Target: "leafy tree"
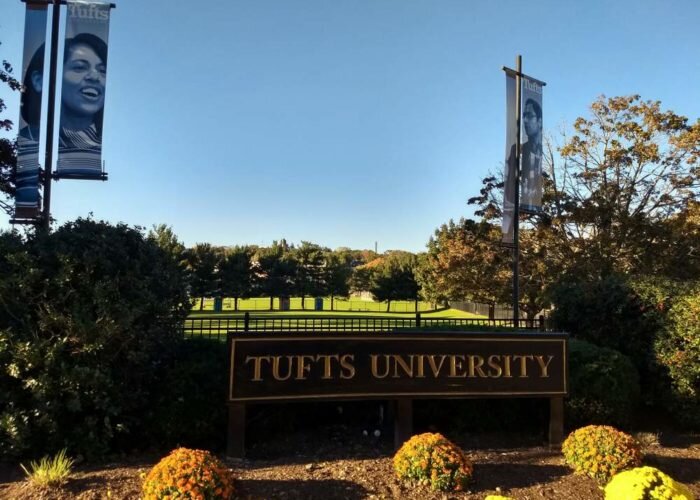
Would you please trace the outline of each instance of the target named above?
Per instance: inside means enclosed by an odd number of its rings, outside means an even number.
[[[144,417],[162,381],[161,370],[182,339],[182,324],[189,311],[184,272],[172,258],[137,229],[82,219],[64,225],[52,234],[39,233],[24,240],[11,233],[0,234],[0,363],[4,368],[0,373],[0,454],[5,457],[52,452],[65,447],[88,456],[100,455],[117,448],[138,446],[144,444]]]
[[[221,296],[234,297],[234,309],[238,311],[238,299],[252,297],[254,284],[254,275],[251,261],[254,253],[252,248],[244,246],[237,246],[223,253],[221,260],[218,266],[218,273],[220,284]]]
[[[6,214],[11,215],[14,213],[13,201],[15,196],[14,173],[17,159],[16,157],[17,149],[16,140],[9,140],[5,138],[0,138],[0,193],[2,197],[0,200],[0,207]],[[13,75],[13,69],[9,61],[3,60],[0,70],[0,82],[7,84],[11,91],[16,91],[21,89],[21,84]],[[13,128],[13,122],[8,119],[0,119],[0,130],[9,131]],[[0,97],[0,113],[6,110],[7,107],[2,97]]]
[[[185,256],[188,271],[190,275],[191,291],[192,296],[200,298],[200,310],[203,310],[204,297],[209,297],[218,296],[220,285],[218,281],[216,272],[219,259],[216,251],[209,243],[201,243],[186,251]]]
[[[324,249],[318,245],[306,241],[302,241],[301,245],[293,252],[292,256],[296,261],[296,269],[297,273],[295,282],[296,286],[296,292],[301,296],[302,302],[302,309],[304,309],[305,301],[305,296],[317,296],[323,294]]]
[[[270,298],[270,310],[273,310],[273,303],[274,297],[289,297],[295,289],[295,279],[297,274],[296,263],[292,256],[290,249],[285,240],[281,240],[279,243],[275,241],[271,247],[259,249],[256,258],[256,271],[258,282],[258,289],[261,294]]]
[[[172,256],[175,261],[181,263],[184,258],[186,249],[184,245],[175,234],[171,227],[165,224],[160,224],[158,225],[154,225],[148,234],[148,238],[154,242],[167,253]]]
[[[375,272],[375,268],[363,265],[354,268],[351,273],[349,285],[351,292],[356,293],[366,292],[370,290],[372,285],[372,279]]]
[[[323,281],[325,285],[325,291],[331,298],[331,310],[334,310],[334,297],[348,297],[350,290],[350,277],[352,273],[351,262],[352,257],[349,253],[343,252],[334,252],[326,251],[324,256],[325,264]]]
[[[386,256],[384,260],[377,270],[373,277],[370,290],[376,300],[381,301],[387,301],[387,311],[391,310],[390,309],[391,300],[414,300],[416,304],[416,311],[420,288],[415,275],[415,270],[417,267],[417,257],[413,254],[406,252],[395,251]]]

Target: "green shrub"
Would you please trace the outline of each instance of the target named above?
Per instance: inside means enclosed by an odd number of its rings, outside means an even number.
[[[686,486],[676,481],[656,468],[646,466],[625,471],[615,475],[605,488],[605,500],[662,500],[666,499],[681,500],[694,500],[694,496]]]
[[[567,437],[562,446],[565,462],[578,474],[584,474],[603,484],[607,483],[611,477],[620,471],[640,465],[642,456],[640,446],[634,438],[610,426],[603,426],[591,425],[576,430]]]
[[[178,347],[175,357],[164,378],[167,382],[163,386],[149,419],[149,432],[156,437],[159,444],[171,447],[177,445],[209,449],[219,449],[224,445],[227,414],[225,403],[227,384],[227,344],[216,340],[200,339],[188,339]]]
[[[657,360],[665,368],[670,379],[671,390],[666,393],[668,404],[677,420],[681,423],[695,427],[700,426],[700,287],[676,299],[669,312],[666,327],[659,336],[655,344]]]
[[[88,457],[103,454],[114,449],[144,444],[143,417],[154,396],[164,364],[173,354],[182,337],[180,327],[189,309],[184,273],[176,262],[138,229],[81,219],[61,227],[51,234],[38,233],[24,241],[10,234],[0,237],[0,343],[0,403],[0,455],[11,457],[67,447]]]
[[[470,480],[473,472],[473,466],[460,448],[439,433],[426,433],[410,437],[395,454],[393,461],[395,471],[399,479],[407,482],[428,485],[435,490],[462,490]]]
[[[576,426],[588,424],[604,424],[621,425],[629,422],[639,401],[640,391],[639,379],[636,368],[627,357],[612,349],[598,347],[587,342],[572,339],[569,343],[569,397],[565,400],[566,420],[570,425]]]
[[[45,456],[38,462],[32,461],[28,470],[24,465],[20,465],[30,482],[41,487],[53,487],[61,485],[65,483],[71,474],[74,463],[73,459],[67,456],[65,448],[51,458]]]

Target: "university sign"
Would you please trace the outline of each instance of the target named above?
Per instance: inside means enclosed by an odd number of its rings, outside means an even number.
[[[362,399],[387,399],[401,401],[396,417],[404,417],[403,428],[410,429],[410,400],[421,398],[548,397],[552,402],[552,415],[557,428],[561,427],[561,403],[567,392],[567,335],[558,333],[471,333],[421,332],[417,333],[382,333],[321,335],[310,333],[238,334],[229,336],[229,382],[228,401],[230,410],[229,449],[231,455],[242,455],[246,403],[267,402]],[[557,440],[552,438],[552,425],[550,421],[550,440]]]

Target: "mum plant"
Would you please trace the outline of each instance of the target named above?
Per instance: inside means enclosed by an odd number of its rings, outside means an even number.
[[[473,466],[460,448],[439,433],[424,433],[410,438],[396,453],[393,460],[394,468],[399,479],[416,484],[428,485],[434,490],[462,490],[472,477]]]
[[[642,455],[640,445],[633,437],[610,426],[591,425],[576,430],[569,435],[564,442],[562,448],[566,463],[577,473],[587,475],[602,484],[606,483],[617,473],[623,470],[641,465]]]
[[[686,486],[676,481],[656,468],[645,466],[625,471],[615,475],[605,488],[605,500],[694,500],[694,496]]]
[[[230,500],[233,496],[234,488],[232,475],[222,463],[207,451],[179,448],[174,450],[151,469],[145,478],[143,486],[144,500],[152,500],[170,498],[175,498],[205,500]]]

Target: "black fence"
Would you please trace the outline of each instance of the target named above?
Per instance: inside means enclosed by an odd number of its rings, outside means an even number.
[[[243,316],[231,316],[227,317],[217,316],[209,318],[192,318],[185,321],[184,328],[184,337],[198,337],[225,340],[228,333],[245,332],[261,333],[270,332],[331,332],[335,333],[352,332],[387,332],[420,328],[431,328],[447,330],[451,327],[465,328],[472,327],[476,329],[489,328],[504,328],[513,329],[514,319],[460,318],[423,318],[418,314],[412,318],[401,318],[361,316],[356,317],[342,316],[333,316],[255,317],[247,313]],[[520,319],[517,329],[526,330],[549,331],[548,326],[544,316],[533,319]]]

